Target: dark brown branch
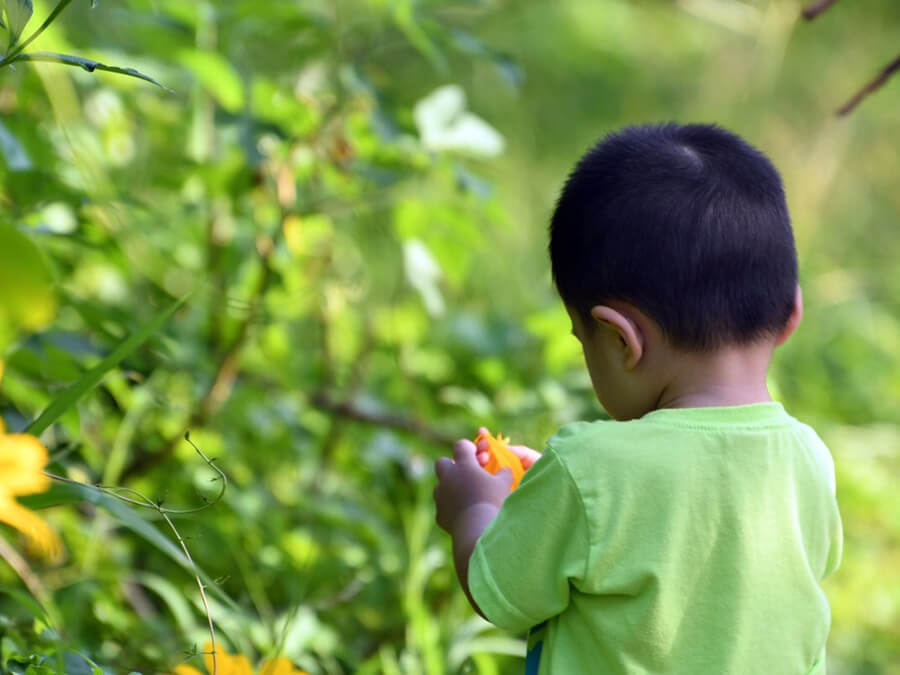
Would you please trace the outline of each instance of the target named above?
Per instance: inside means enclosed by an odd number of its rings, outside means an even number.
[[[360,393],[365,379],[365,373],[369,359],[376,346],[375,334],[370,322],[367,318],[362,344],[354,360],[348,380],[341,397],[346,400],[350,400]],[[327,466],[331,463],[333,452],[341,436],[342,427],[338,416],[332,418],[331,423],[322,443],[321,455],[323,466]],[[318,389],[327,390],[333,378],[323,377],[322,385]],[[327,330],[327,317],[322,316],[323,330]],[[330,353],[326,352],[325,363],[330,363]],[[324,375],[331,375],[333,371],[325,371]]]
[[[900,56],[898,56],[883,69],[879,75],[864,87],[837,111],[837,115],[844,116],[848,114],[861,103],[864,99],[883,86],[900,68]]]
[[[337,416],[363,423],[395,429],[408,432],[438,444],[452,444],[462,436],[449,434],[443,431],[432,427],[414,418],[388,413],[383,413],[365,410],[347,401],[336,401],[322,391],[310,395],[309,402],[314,406],[332,413]]]
[[[813,20],[834,5],[839,0],[817,0],[803,9],[802,14],[806,20]]]
[[[247,312],[238,327],[237,331],[222,356],[211,384],[203,398],[190,414],[186,427],[188,430],[205,424],[230,396],[239,371],[239,362],[241,354],[250,336],[250,329],[254,318],[261,305],[273,275],[270,259],[275,246],[273,238],[267,237],[259,239],[257,246],[261,267],[260,277],[252,294]],[[146,453],[139,455],[125,470],[122,475],[123,482],[137,475],[141,475],[161,464],[170,458],[183,436],[179,435],[171,440],[158,452],[152,454]]]

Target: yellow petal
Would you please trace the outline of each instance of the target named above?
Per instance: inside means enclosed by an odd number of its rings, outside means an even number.
[[[258,675],[294,675],[295,671],[291,662],[287,658],[279,657],[264,663]]]
[[[28,509],[18,504],[15,500],[4,495],[0,495],[0,522],[4,522],[26,535],[30,548],[47,558],[58,561],[62,554],[62,545],[57,535],[44,520]]]
[[[21,495],[42,492],[50,487],[51,481],[42,471],[49,459],[47,451],[36,437],[26,434],[2,434],[0,438],[0,493],[8,495]]]
[[[203,675],[200,671],[193,667],[188,665],[178,665],[174,670],[172,675]]]
[[[232,657],[230,675],[253,675],[253,672],[251,664],[247,657],[243,655],[236,655]]]
[[[203,660],[207,671],[210,674],[214,672],[214,665],[212,653],[213,653],[212,644],[208,642],[204,646]],[[226,671],[223,667],[223,662],[227,659],[227,655],[223,650],[221,646],[217,644],[215,652],[216,652],[216,668],[217,675],[226,675]]]
[[[242,655],[230,655],[222,648],[221,644],[217,644],[216,649],[216,662],[215,666],[216,675],[253,675],[252,668],[248,659]],[[206,643],[204,650],[204,662],[207,669],[208,673],[213,674],[214,668],[211,643]]]

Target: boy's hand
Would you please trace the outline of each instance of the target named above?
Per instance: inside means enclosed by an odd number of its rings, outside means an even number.
[[[471,594],[468,583],[468,572],[469,560],[478,540],[499,511],[509,492],[513,477],[510,468],[505,468],[493,475],[484,470],[476,458],[476,446],[471,440],[463,439],[454,444],[454,459],[442,457],[436,461],[435,468],[439,482],[434,491],[438,525],[452,536],[454,563],[461,586],[475,611],[484,616]]]
[[[444,457],[436,460],[435,469],[439,481],[434,491],[434,497],[437,513],[437,524],[453,536],[461,518],[468,510],[471,516],[475,511],[487,511],[482,507],[489,507],[494,511],[498,510],[509,493],[513,475],[509,469],[503,469],[495,476],[488,473],[480,466],[476,456],[476,447],[472,441],[463,439],[454,444],[454,459]]]
[[[541,453],[524,445],[509,445],[507,446],[520,460],[523,467],[526,471],[541,457]],[[477,444],[476,451],[476,457],[480,466],[485,466],[489,460],[488,447],[488,441],[482,440]],[[485,427],[479,427],[478,434],[490,434],[489,430]]]

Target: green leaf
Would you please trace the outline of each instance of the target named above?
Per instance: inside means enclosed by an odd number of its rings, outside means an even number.
[[[448,68],[448,63],[445,56],[437,46],[428,33],[419,22],[415,12],[415,3],[411,0],[402,0],[391,4],[392,16],[396,26],[401,30],[409,41],[423,56],[427,58],[437,70],[445,72]]]
[[[73,55],[50,52],[34,52],[25,54],[18,54],[11,62],[30,61],[55,62],[67,65],[80,67],[89,72],[93,72],[97,70],[115,73],[144,80],[162,88],[171,93],[175,92],[157,80],[135,69],[107,65],[94,60]]]
[[[175,301],[161,311],[150,321],[122,342],[105,358],[96,366],[83,375],[80,379],[56,396],[38,418],[29,425],[26,431],[36,436],[41,434],[86,393],[95,387],[107,373],[118,365],[150,337],[157,332],[174,312],[186,301],[188,296]]]
[[[180,630],[186,635],[195,630],[197,625],[189,603],[185,598],[184,592],[163,576],[144,572],[137,572],[134,577],[134,581],[154,592],[165,602],[172,614]]]
[[[32,510],[38,510],[52,507],[79,503],[85,501],[85,496],[83,491],[76,486],[69,483],[53,482],[48,490],[41,493],[20,496],[16,499],[24,506]]]
[[[6,12],[10,33],[10,48],[15,44],[27,24],[33,15],[33,4],[32,0],[6,0]]]
[[[178,55],[178,60],[193,73],[197,79],[219,103],[224,109],[230,112],[238,112],[243,108],[245,99],[243,83],[233,66],[220,54],[212,51],[182,50]]]
[[[20,589],[13,587],[4,585],[0,587],[0,595],[4,594],[9,596],[21,607],[28,610],[32,616],[42,621],[48,625],[53,625],[46,611],[43,607],[34,597]]]
[[[28,237],[10,225],[0,222],[0,288],[2,292],[2,302],[0,306],[0,355],[20,331],[39,331],[51,321],[57,309],[49,269],[40,251]]]

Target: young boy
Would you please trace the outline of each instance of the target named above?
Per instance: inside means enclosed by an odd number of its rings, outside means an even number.
[[[569,424],[551,438],[543,455],[523,447],[515,448],[527,470],[520,486],[511,494],[508,469],[493,477],[482,469],[485,449],[463,439],[454,446],[454,457],[437,460],[437,523],[451,535],[459,580],[477,613],[511,632],[530,629],[527,674],[822,675],[825,671],[825,646],[830,624],[829,604],[818,582],[837,569],[843,540],[830,453],[813,430],[790,416],[767,392],[766,378],[772,352],[794,332],[803,314],[794,242],[780,176],[765,156],[734,135],[713,125],[634,126],[606,137],[579,162],[562,190],[549,231],[553,278],[580,341],[598,399],[614,420]]]

